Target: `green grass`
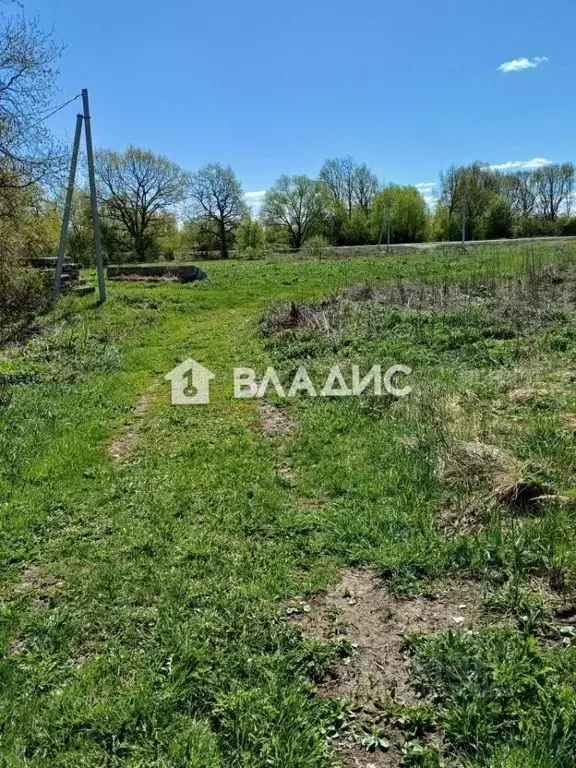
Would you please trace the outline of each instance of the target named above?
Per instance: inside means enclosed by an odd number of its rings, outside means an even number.
[[[457,440],[476,439],[505,446],[518,459],[523,475],[552,486],[562,498],[570,498],[575,486],[574,435],[562,428],[562,414],[576,411],[570,366],[576,346],[571,308],[547,308],[526,322],[480,305],[472,311],[424,312],[373,303],[350,304],[335,334],[320,334],[307,328],[265,336],[259,324],[273,302],[314,303],[353,283],[499,281],[502,275],[534,275],[547,263],[571,264],[576,251],[571,245],[539,246],[537,250],[495,249],[316,262],[281,261],[209,263],[207,283],[191,285],[110,284],[107,305],[68,299],[42,321],[45,333],[3,350],[0,365],[11,402],[0,408],[1,625],[0,755],[5,766],[151,766],[320,768],[334,764],[329,740],[346,726],[351,713],[344,702],[316,695],[315,683],[351,649],[344,644],[312,643],[285,619],[285,600],[326,588],[347,565],[372,567],[397,590],[418,592],[457,572],[481,580],[493,590],[493,604],[519,621],[508,633],[441,636],[413,643],[418,680],[433,695],[437,721],[445,736],[444,757],[460,765],[564,767],[574,761],[573,648],[557,638],[534,607],[535,620],[524,621],[533,578],[572,593],[576,577],[576,532],[569,504],[547,500],[538,515],[516,517],[486,503],[482,524],[471,531],[447,533],[438,522],[446,511],[458,511],[468,498],[487,499],[483,479],[462,476],[450,485],[439,479],[438,465]],[[396,402],[390,398],[294,399],[289,408],[301,427],[286,438],[270,438],[260,429],[257,403],[232,399],[230,369],[235,365],[274,366],[289,379],[301,361],[319,375],[334,361],[362,364],[400,362],[413,367],[414,396]],[[165,372],[190,355],[217,374],[210,406],[171,407]],[[136,426],[140,437],[130,464],[116,466],[106,448],[135,419],[130,409],[152,386],[155,400]],[[505,393],[528,383],[546,392],[523,404],[509,404]],[[435,750],[409,748],[406,765],[437,761]],[[288,464],[295,472],[289,480],[277,471]],[[459,401],[458,420],[449,409],[453,398]]]

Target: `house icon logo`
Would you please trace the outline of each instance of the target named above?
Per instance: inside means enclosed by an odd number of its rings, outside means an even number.
[[[216,377],[211,371],[189,357],[166,375],[165,380],[171,381],[171,388],[172,404],[179,405],[188,405],[209,404],[210,381]],[[190,394],[190,390],[195,390],[195,394]]]

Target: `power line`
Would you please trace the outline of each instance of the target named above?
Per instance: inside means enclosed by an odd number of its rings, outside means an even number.
[[[39,110],[34,114],[38,115],[42,115],[55,109],[63,108],[69,104],[76,99],[81,98],[81,92],[75,96],[70,99],[57,107],[50,106]]]
[[[13,141],[28,133],[41,124],[76,100],[82,96],[81,92],[54,109],[48,114],[36,122],[29,126],[27,126],[9,138]]]
[[[82,93],[78,93],[67,101],[55,108],[48,114],[42,118],[36,123],[29,127],[27,130],[31,130],[47,120],[54,115],[82,96]]]

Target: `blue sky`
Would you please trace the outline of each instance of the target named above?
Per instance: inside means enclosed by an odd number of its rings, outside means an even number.
[[[574,125],[576,121],[574,31],[576,27],[576,3],[572,0],[544,3],[539,0],[486,0],[482,2],[413,0],[405,2],[314,0],[275,3],[259,0],[210,2],[133,0],[26,0],[27,13],[35,13],[67,46],[60,64],[61,101],[85,86],[90,89],[95,145],[120,149],[132,143],[166,155],[191,171],[210,160],[232,165],[249,193],[266,189],[281,173],[315,175],[325,158],[349,154],[368,163],[383,181],[431,184],[446,165],[479,159],[496,165],[540,158],[555,161],[576,160]],[[52,119],[52,128],[63,137],[72,135],[75,111],[73,105]]]

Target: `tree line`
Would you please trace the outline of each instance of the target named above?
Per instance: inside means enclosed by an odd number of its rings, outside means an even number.
[[[299,249],[305,247],[369,245],[384,242],[401,243],[460,240],[464,228],[466,240],[545,235],[576,234],[576,219],[572,214],[575,172],[572,163],[551,164],[537,169],[503,173],[479,162],[460,167],[453,166],[440,174],[434,205],[429,205],[416,185],[383,184],[369,166],[348,156],[326,160],[314,177],[283,175],[266,191],[261,209],[256,216],[247,204],[241,182],[230,167],[212,162],[191,173],[166,157],[136,146],[121,151],[102,149],[96,152],[96,176],[104,246],[109,260],[138,261],[173,258],[197,253],[259,257],[272,248]],[[11,260],[56,253],[70,152],[47,131],[45,118],[53,109],[57,75],[56,64],[61,50],[39,26],[20,12],[0,11],[0,270]],[[79,189],[74,196],[68,256],[85,264],[92,261],[91,212],[87,190]]]
[[[453,166],[440,174],[436,203],[430,207],[417,187],[410,185],[382,184],[367,165],[348,157],[325,160],[316,178],[301,175],[280,177],[266,192],[259,215],[250,212],[240,181],[232,169],[213,162],[190,174],[164,157],[133,147],[122,153],[107,151],[97,152],[96,169],[105,237],[109,252],[140,260],[171,257],[176,253],[218,253],[226,259],[233,249],[241,255],[258,257],[271,247],[299,250],[311,241],[321,245],[348,246],[382,243],[414,243],[426,241],[457,241],[464,235],[467,240],[576,234],[576,219],[572,214],[575,172],[572,163],[550,164],[536,169],[504,173],[479,162],[460,167]],[[89,205],[86,197],[83,208],[85,237],[89,237]],[[83,230],[73,215],[73,238]],[[78,250],[86,250],[86,244],[81,236]]]

